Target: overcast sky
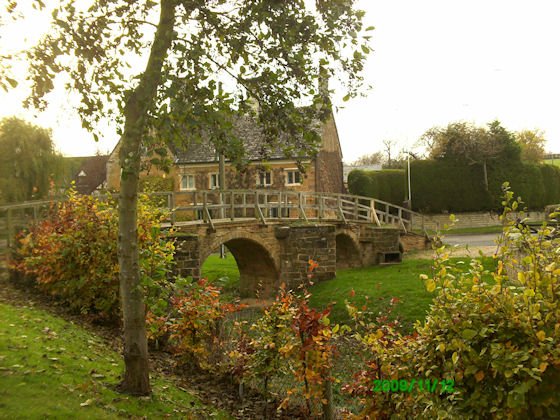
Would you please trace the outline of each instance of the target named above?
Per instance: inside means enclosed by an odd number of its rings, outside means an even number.
[[[375,26],[372,41],[373,52],[367,65],[365,77],[373,87],[366,98],[354,99],[336,113],[336,120],[345,161],[349,162],[364,154],[382,150],[382,139],[396,140],[402,148],[411,147],[421,134],[434,125],[444,125],[457,120],[472,121],[480,125],[497,119],[511,131],[538,128],[545,131],[548,151],[560,153],[560,60],[559,56],[560,26],[557,22],[560,10],[560,0],[361,0],[359,6],[366,11],[366,24]],[[83,131],[66,95],[60,95],[48,111],[34,118],[31,112],[23,110],[20,103],[27,95],[24,85],[11,93],[0,93],[0,117],[15,115],[52,129],[57,148],[67,156],[82,156],[112,149],[119,138],[109,126],[104,131],[104,138],[96,144],[90,134]],[[26,20],[2,35],[1,54],[30,46],[49,25],[39,13],[26,15]],[[20,75],[26,71],[21,66]]]

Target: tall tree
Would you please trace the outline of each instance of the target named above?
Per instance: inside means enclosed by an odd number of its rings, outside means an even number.
[[[371,165],[382,164],[383,162],[383,155],[382,153],[378,151],[378,152],[363,155],[357,159],[353,162],[352,161],[352,165],[356,166],[361,165]]]
[[[537,163],[541,162],[544,159],[546,139],[543,131],[537,129],[533,130],[524,130],[515,133],[515,137],[521,149],[521,159],[526,162]]]
[[[48,194],[50,186],[50,180],[54,180],[58,168],[57,160],[62,158],[55,151],[51,135],[51,131],[34,125],[15,117],[11,117],[0,120],[0,202],[12,202],[28,200],[43,197]]]
[[[143,301],[139,286],[136,208],[139,170],[142,153],[146,150],[154,152],[153,163],[162,163],[167,148],[158,146],[163,142],[179,144],[185,141],[185,132],[192,141],[210,130],[212,139],[228,139],[224,153],[239,160],[240,141],[233,135],[231,115],[254,115],[269,141],[295,158],[303,156],[315,148],[320,138],[311,125],[317,118],[326,119],[330,114],[329,96],[317,88],[320,66],[328,75],[345,74],[343,85],[351,97],[362,82],[360,75],[365,55],[369,52],[361,21],[364,12],[354,10],[354,0],[318,0],[314,3],[303,0],[138,0],[91,0],[89,9],[85,1],[66,0],[53,12],[54,24],[52,31],[30,54],[33,90],[29,103],[41,109],[45,105],[44,95],[53,89],[53,80],[58,73],[66,73],[71,79],[69,87],[79,93],[81,98],[79,112],[85,127],[93,130],[103,116],[114,116],[121,127],[120,162],[122,169],[119,215],[119,259],[125,342],[124,354],[126,369],[121,389],[136,394],[150,393]],[[247,100],[250,95],[259,103],[259,113],[255,116]],[[145,57],[145,68],[140,71],[137,62]],[[312,105],[301,109],[302,104]]]
[[[503,128],[497,120],[488,124],[488,128],[478,127],[471,123],[461,122],[450,123],[446,128],[434,127],[428,130],[421,138],[421,142],[429,148],[429,157],[434,158],[451,159],[469,165],[480,165],[482,171],[483,183],[486,191],[488,191],[488,185],[487,164],[499,158],[519,161],[519,149],[516,145],[512,134]]]
[[[385,139],[381,142],[383,143],[384,149],[387,159],[387,164],[388,168],[392,168],[392,153],[393,149],[396,144],[396,141],[388,139]]]

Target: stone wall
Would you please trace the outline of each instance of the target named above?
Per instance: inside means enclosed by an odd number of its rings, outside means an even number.
[[[317,183],[317,187],[316,191],[336,193],[345,193],[345,188],[343,182],[343,172],[342,155],[336,126],[334,118],[330,117],[325,123],[322,128],[322,140],[321,149],[318,154],[316,159]]]
[[[313,282],[331,279],[336,275],[337,263],[343,268],[373,265],[378,263],[380,254],[388,252],[399,253],[399,230],[395,228],[376,228],[366,224],[344,224],[296,223],[292,224],[270,223],[266,225],[253,222],[236,222],[231,223],[216,224],[214,231],[204,224],[195,224],[179,226],[175,234],[176,242],[176,273],[199,280],[201,266],[210,254],[217,251],[220,244],[225,244],[235,257],[240,273],[240,287],[242,296],[253,296],[268,297],[274,295],[282,283],[293,289],[308,281],[309,269],[309,259],[319,263],[313,274]]]
[[[496,226],[501,225],[500,217],[500,213],[492,212],[472,212],[470,213],[459,213],[455,214],[456,219],[454,228],[471,228]],[[431,230],[442,229],[445,224],[450,224],[450,214],[438,214],[436,215],[425,215],[424,219],[425,229]],[[524,216],[531,221],[539,222],[544,220],[545,216],[544,212],[531,211],[533,212],[526,212]],[[412,230],[421,229],[421,218],[413,216],[412,224]],[[518,214],[514,213],[509,217],[517,218]]]
[[[309,261],[310,259],[318,263],[318,267],[314,270],[313,277],[313,281],[319,281],[331,279],[336,275],[336,252],[335,229],[333,225],[304,225],[300,226],[290,226],[288,235],[283,239],[279,239],[282,243],[281,260],[281,268],[280,281],[284,283],[290,288],[296,288],[301,284],[307,281],[309,272]]]

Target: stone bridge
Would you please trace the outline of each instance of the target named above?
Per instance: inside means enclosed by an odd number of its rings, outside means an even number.
[[[201,266],[210,254],[217,251],[223,243],[235,257],[240,273],[240,289],[243,296],[270,296],[283,282],[289,287],[296,287],[307,279],[310,258],[319,264],[314,273],[314,281],[329,279],[340,269],[401,261],[400,235],[409,232],[413,216],[424,224],[424,216],[404,208],[372,198],[340,194],[265,190],[228,190],[190,191],[151,194],[154,203],[168,210],[167,228],[173,226],[176,243],[176,273],[198,279],[201,275]],[[0,207],[0,228],[0,241],[5,237],[8,252],[15,233],[18,229],[41,219],[51,201],[34,201]],[[425,239],[417,235],[420,242]]]
[[[224,223],[214,223],[214,228],[210,228],[205,224],[176,226],[176,272],[184,276],[191,276],[195,279],[200,278],[202,265],[208,256],[218,251],[220,245],[225,244],[235,258],[240,274],[240,290],[243,297],[267,297],[273,294],[283,282],[290,288],[294,288],[306,281],[309,273],[309,259],[315,260],[319,266],[314,270],[313,281],[319,281],[333,278],[337,269],[353,268],[387,262],[401,262],[401,256],[399,248],[399,229],[391,227],[383,228],[374,226],[370,223],[358,222],[332,222],[302,223],[270,222],[265,224],[248,221],[230,222]]]

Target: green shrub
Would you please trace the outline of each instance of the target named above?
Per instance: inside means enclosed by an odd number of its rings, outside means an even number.
[[[546,204],[559,203],[560,201],[560,168],[556,166],[547,164],[543,164],[539,166],[541,172],[544,185],[545,194],[545,198]]]
[[[443,247],[437,250],[431,277],[423,276],[428,291],[437,291],[437,295],[424,323],[418,324],[415,336],[406,337],[389,335],[380,327],[376,333],[365,336],[362,341],[366,349],[375,354],[375,360],[368,363],[352,389],[363,390],[363,386],[377,379],[406,379],[408,386],[406,392],[378,393],[362,393],[363,409],[358,418],[432,418],[436,419],[527,418],[548,418],[560,416],[560,401],[557,397],[560,389],[560,256],[557,251],[560,239],[550,239],[550,231],[545,224],[536,237],[527,229],[520,230],[515,227],[515,222],[506,218],[509,213],[518,209],[520,203],[512,201],[513,193],[506,189],[505,211],[503,218],[507,221],[501,259],[490,283],[483,281],[484,270],[476,260],[471,261],[469,270],[459,269],[451,263],[447,252]],[[430,390],[425,389],[429,379]]]
[[[168,192],[174,190],[174,181],[173,177],[166,178],[160,177],[151,176],[149,177],[143,177],[139,179],[139,183],[138,187],[140,192],[147,192],[145,193],[154,192]]]
[[[384,169],[386,170],[374,171],[353,170],[349,173],[348,180],[348,186],[349,190],[352,194],[365,196],[392,203],[401,206],[406,196],[406,184],[405,171],[398,169]]]
[[[30,228],[29,233],[20,238],[20,247],[12,264],[14,269],[34,277],[37,288],[58,298],[72,309],[84,313],[91,313],[114,321],[120,319],[119,269],[117,252],[118,226],[118,214],[115,203],[104,203],[91,196],[82,196],[71,190],[66,201],[53,205],[48,218]],[[146,200],[140,199],[138,211],[138,234],[140,249],[140,268],[142,280],[148,296],[148,312],[162,313],[158,308],[162,305],[158,296],[167,281],[168,267],[172,260],[173,244],[168,242],[159,227],[160,215],[158,210],[144,204]]]
[[[483,211],[501,211],[501,185],[508,180],[513,188],[519,195],[524,197],[528,208],[535,209],[542,209],[547,205],[560,200],[560,169],[547,165],[526,164],[518,162],[497,161],[487,164],[488,191],[485,190],[483,172],[483,167],[479,165],[464,165],[451,160],[440,159],[436,160],[415,161],[411,162],[411,178],[412,200],[413,209],[421,212],[438,213],[445,211],[452,212]]]
[[[465,165],[459,166],[452,161],[440,159],[436,160],[413,161],[410,166],[411,176],[412,206],[414,210],[430,213],[439,213],[443,211],[456,212],[479,211],[492,209],[490,197],[484,188],[483,172],[481,167],[474,165]]]

